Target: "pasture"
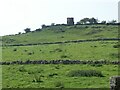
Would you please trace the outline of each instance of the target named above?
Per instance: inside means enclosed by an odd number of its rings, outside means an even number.
[[[93,42],[77,43],[62,44],[42,45],[26,46],[18,46],[20,47],[15,46],[9,47],[3,47],[3,57],[2,55],[3,61],[13,61],[20,60],[24,61],[29,60],[67,60],[65,59],[72,60],[106,60],[113,61],[118,60],[118,48],[113,48],[115,47],[113,46],[118,44],[118,42],[114,41],[115,42],[111,41],[107,42],[104,41],[100,42]]]
[[[3,36],[2,43],[3,41],[2,54],[2,62],[22,61],[35,60],[49,60],[47,61],[56,60],[72,60],[93,61],[118,61],[119,56],[118,51],[119,45],[118,40],[102,40],[98,41],[82,42],[75,42],[51,44],[31,45],[33,44],[43,43],[54,42],[62,42],[74,40],[86,40],[91,39],[112,38],[118,38],[118,27],[115,25],[76,25],[74,26],[54,26],[48,27],[39,31],[33,31],[29,33],[16,35]],[[62,64],[36,64],[20,65],[15,64],[11,65],[2,65],[2,87],[5,88],[109,88],[110,86],[109,81],[109,77],[118,75],[118,65],[108,64],[66,64],[68,65]],[[30,44],[30,45],[26,45],[26,44]]]
[[[69,41],[72,40],[84,40],[89,39],[106,38],[118,38],[118,26],[116,25],[77,25],[73,26],[53,26],[45,28],[40,31],[32,32],[24,34],[16,35],[3,36],[2,39],[2,43],[3,45],[24,44],[30,44],[51,42]]]
[[[62,87],[67,88],[109,88],[110,84],[109,83],[109,77],[113,76],[118,74],[118,66],[116,65],[104,65],[100,66],[84,65],[64,65],[60,64],[58,65],[54,65],[50,64],[52,65],[15,65],[3,66],[3,84],[2,84],[4,88],[39,88],[58,88]],[[94,70],[101,71],[103,75],[103,77],[99,77],[91,76],[92,77],[81,76],[71,77],[67,76],[68,73],[73,70]]]

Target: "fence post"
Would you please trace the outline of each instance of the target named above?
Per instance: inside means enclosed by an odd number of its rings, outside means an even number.
[[[120,90],[120,76],[113,76],[111,77],[110,78],[110,90]]]

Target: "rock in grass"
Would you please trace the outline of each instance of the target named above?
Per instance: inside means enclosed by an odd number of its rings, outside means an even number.
[[[112,76],[114,77],[110,77],[110,90],[120,90],[120,76]]]

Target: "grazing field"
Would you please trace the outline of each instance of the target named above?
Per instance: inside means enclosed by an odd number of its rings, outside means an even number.
[[[13,61],[20,60],[24,61],[29,60],[62,60],[60,59],[64,60],[68,59],[69,60],[106,60],[113,61],[118,60],[118,48],[114,48],[115,44],[116,46],[118,42],[114,41],[104,42],[106,41],[103,41],[99,42],[92,42],[78,43],[62,44],[43,45],[26,46],[22,46],[16,47],[18,46],[7,47],[3,47],[3,61]]]
[[[118,40],[102,40],[98,41],[82,42],[74,42],[64,43],[50,44],[36,45],[39,43],[58,42],[62,42],[76,40],[100,39],[109,38],[113,38],[117,39],[118,37],[118,27],[115,25],[76,25],[72,26],[53,26],[45,28],[40,31],[33,31],[33,32],[16,35],[3,36],[2,43],[3,41],[2,54],[2,62],[22,61],[35,60],[49,60],[47,61],[56,60],[72,60],[93,61],[117,61],[120,56],[118,53],[118,49],[120,46],[118,42]],[[109,88],[110,86],[109,81],[109,77],[118,75],[118,66],[113,64],[66,64],[68,65],[62,64],[31,64],[27,65],[23,64],[23,65],[14,64],[12,65],[2,65],[2,87],[5,88]]]
[[[109,88],[109,77],[113,76],[118,74],[118,66],[116,65],[103,65],[99,66],[85,65],[64,65],[60,64],[58,65],[17,65],[3,66],[3,87],[8,88],[18,88],[16,87],[23,88],[54,88],[58,87],[58,88],[62,87],[67,88]],[[78,76],[70,77],[66,74],[73,70],[94,70],[101,71],[101,72],[103,76],[101,77],[93,76],[89,77],[83,76]]]

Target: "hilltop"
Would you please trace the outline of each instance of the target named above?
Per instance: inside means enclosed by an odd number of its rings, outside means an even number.
[[[41,29],[37,31],[37,28],[36,31],[32,31],[27,33],[18,34],[14,35],[10,35],[4,36],[2,38],[3,43],[2,41],[3,46],[4,45],[9,45],[28,44],[46,43],[51,42],[61,42],[75,40],[83,40],[92,39],[109,38],[118,38],[118,26],[116,25],[76,25],[70,26],[61,25],[57,26],[51,26]]]

